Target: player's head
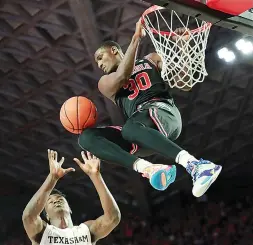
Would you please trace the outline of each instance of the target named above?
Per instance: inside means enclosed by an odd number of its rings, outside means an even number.
[[[51,193],[46,203],[44,213],[48,221],[49,221],[57,217],[64,215],[69,215],[72,213],[68,203],[66,199],[66,197],[63,193],[56,189],[54,189]]]
[[[99,47],[95,53],[94,57],[96,62],[97,62],[99,68],[103,70],[104,73],[109,74],[115,71],[119,65],[120,61],[122,60],[123,54],[122,50],[119,44],[113,41],[106,41]]]

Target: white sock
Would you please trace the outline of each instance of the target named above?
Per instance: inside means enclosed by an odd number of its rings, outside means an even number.
[[[149,166],[153,165],[153,164],[143,159],[139,159],[134,163],[133,167],[135,171],[143,173],[145,168],[149,167]]]
[[[186,168],[187,167],[187,163],[193,161],[198,161],[194,156],[190,155],[187,151],[183,150],[179,152],[175,160],[175,162],[181,165]]]

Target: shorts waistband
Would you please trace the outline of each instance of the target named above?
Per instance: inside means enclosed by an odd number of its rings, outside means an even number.
[[[141,109],[142,108],[147,105],[157,101],[163,102],[167,102],[171,103],[172,107],[174,104],[172,99],[158,98],[153,98],[150,100],[142,103],[137,106],[137,110]]]

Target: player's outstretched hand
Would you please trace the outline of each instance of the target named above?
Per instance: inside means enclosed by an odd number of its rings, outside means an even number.
[[[89,152],[88,151],[86,155],[83,150],[81,153],[81,154],[83,161],[83,162],[76,158],[73,159],[86,174],[90,177],[97,175],[100,173],[100,159],[93,155]]]
[[[48,149],[48,157],[50,170],[50,174],[57,180],[61,178],[68,173],[71,172],[75,171],[75,169],[73,168],[64,169],[63,170],[62,165],[65,160],[63,156],[59,162],[58,159],[58,153],[55,151]]]

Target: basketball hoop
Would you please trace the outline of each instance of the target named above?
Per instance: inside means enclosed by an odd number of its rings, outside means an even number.
[[[192,17],[178,14],[173,10],[169,10],[165,8],[155,5],[145,11],[142,16],[142,24],[147,34],[149,35],[157,53],[161,57],[163,64],[161,75],[164,80],[172,87],[183,88],[184,86],[193,87],[196,83],[203,82],[206,75],[208,75],[205,66],[205,52],[208,36],[210,31],[211,23],[206,22]],[[179,35],[174,31],[178,28],[184,28],[185,32]]]

